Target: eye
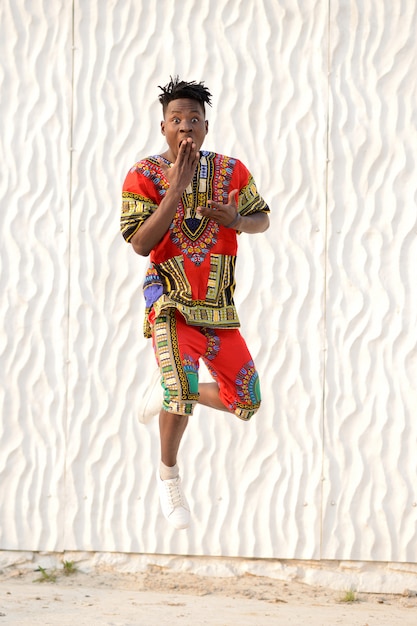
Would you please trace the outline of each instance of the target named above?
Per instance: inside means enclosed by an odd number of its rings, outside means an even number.
[[[192,120],[193,123],[198,122],[199,122],[199,118],[197,117],[193,117]]]

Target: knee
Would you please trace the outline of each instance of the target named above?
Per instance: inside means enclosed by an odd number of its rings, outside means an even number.
[[[233,413],[239,418],[245,421],[249,421],[258,410],[261,404],[261,393],[259,377],[252,361],[251,365],[245,367],[240,370],[235,390],[236,396],[236,402]]]
[[[183,423],[183,421],[188,419],[188,414],[175,413],[164,409],[161,409],[160,414],[160,421],[165,422],[169,422],[172,424],[179,424]]]
[[[259,410],[261,402],[260,399],[255,404],[242,406],[237,405],[233,411],[236,416],[240,419],[244,421],[249,421],[255,414]]]

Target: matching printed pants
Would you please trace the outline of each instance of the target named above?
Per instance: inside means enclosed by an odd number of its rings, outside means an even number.
[[[173,308],[155,318],[152,310],[149,318],[152,328],[152,338],[155,355],[161,372],[164,393],[163,408],[168,412],[183,415],[191,415],[199,397],[198,390],[199,362],[201,358],[219,388],[220,399],[228,410],[243,420],[249,420],[259,408],[261,400],[259,377],[245,341],[238,329],[216,329],[188,325],[182,315]]]

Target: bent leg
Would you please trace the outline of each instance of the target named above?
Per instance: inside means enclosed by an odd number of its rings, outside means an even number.
[[[220,400],[219,391],[219,387],[217,383],[213,382],[211,383],[200,383],[198,388],[199,392],[199,404],[215,409],[227,412],[230,412],[224,403]]]
[[[207,390],[202,388],[203,396],[200,402],[214,408],[233,413],[241,419],[247,421],[255,414],[261,404],[261,394],[258,374],[246,343],[238,329],[225,329],[209,330],[205,329],[205,333],[210,341],[209,344],[216,347],[202,357],[215,382],[213,387]]]

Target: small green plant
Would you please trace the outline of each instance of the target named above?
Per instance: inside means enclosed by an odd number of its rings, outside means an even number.
[[[355,591],[352,589],[346,591],[344,596],[341,597],[340,601],[346,603],[352,603],[357,601],[357,599]]]
[[[56,574],[53,572],[49,573],[46,569],[40,566],[38,566],[38,568],[39,569],[35,570],[40,572],[41,576],[34,581],[36,582],[56,582]]]
[[[76,566],[74,562],[75,561],[63,561],[63,571],[64,575],[69,576],[74,574],[77,570]]]

